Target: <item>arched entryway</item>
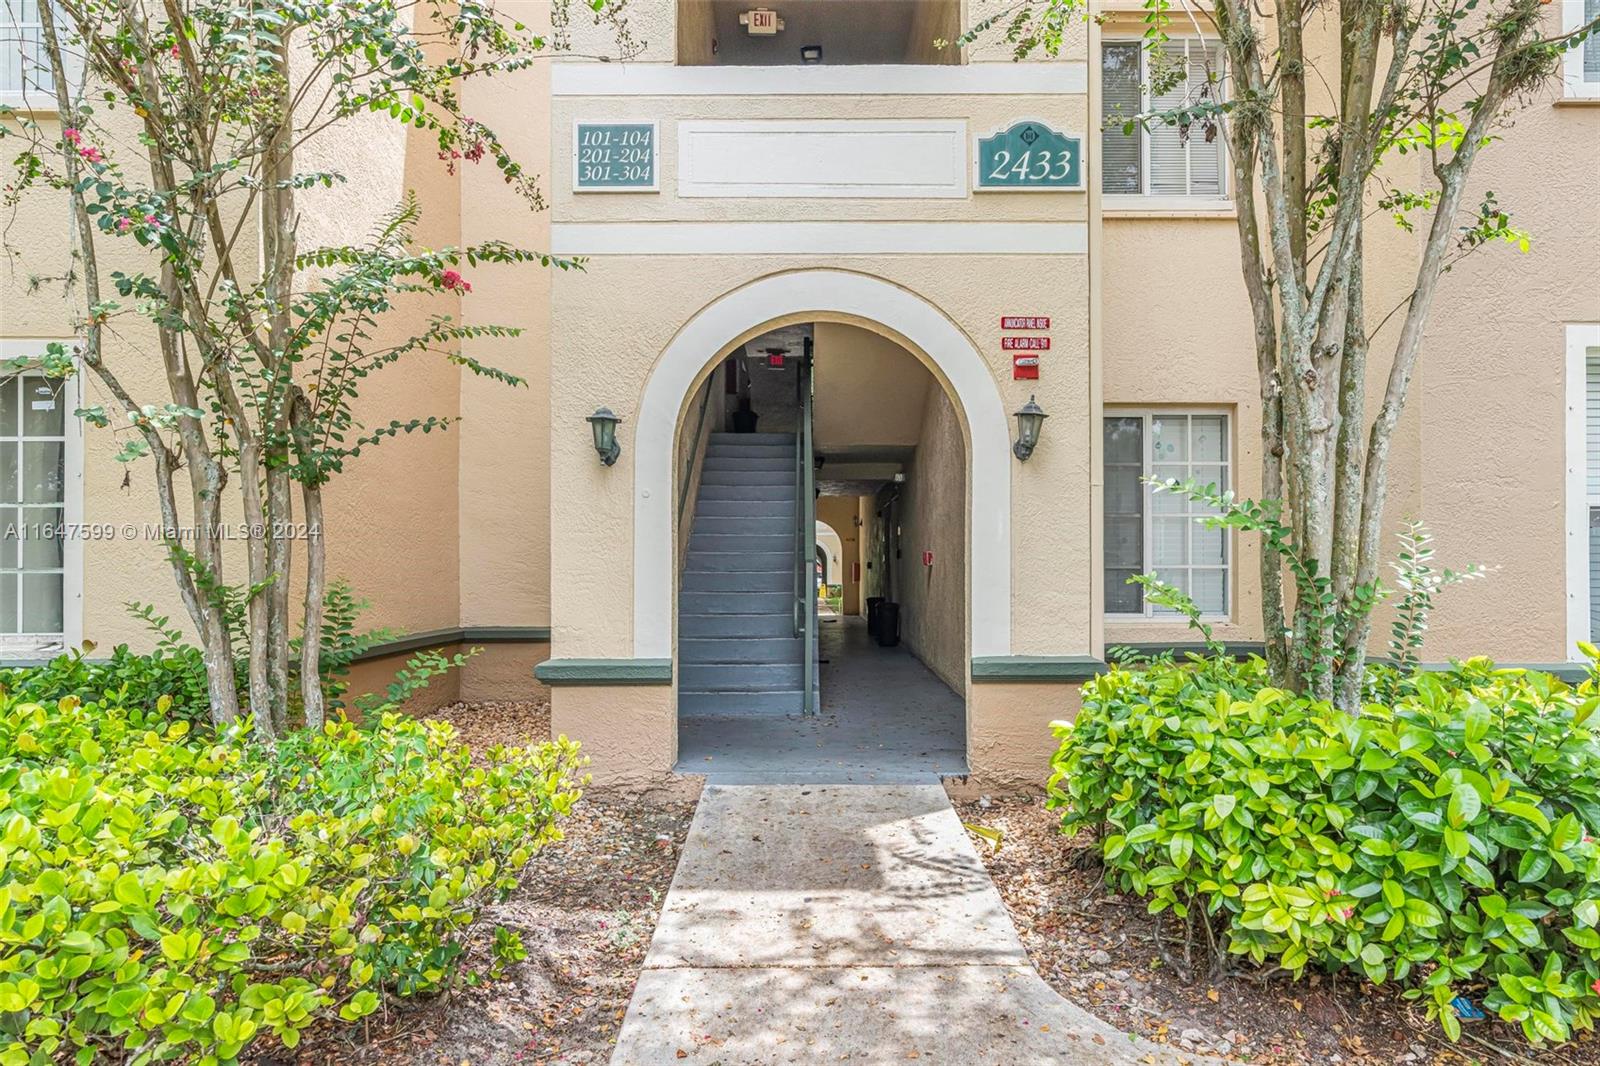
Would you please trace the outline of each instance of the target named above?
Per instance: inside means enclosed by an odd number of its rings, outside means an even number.
[[[881,779],[858,774],[966,773],[966,705],[970,657],[1009,651],[1009,439],[1006,419],[990,371],[962,333],[931,305],[879,279],[834,270],[763,278],[712,303],[681,330],[652,373],[641,408],[635,488],[636,646],[642,657],[665,645],[673,650],[682,770],[816,773],[818,760],[847,770],[841,780]],[[832,566],[812,556],[823,543],[833,543]],[[863,609],[880,600],[872,633]],[[665,614],[667,637],[652,627]]]
[[[634,655],[643,659],[673,656],[677,480],[674,469],[680,424],[692,395],[728,349],[781,323],[804,321],[836,321],[856,324],[894,339],[927,367],[951,398],[964,432],[967,457],[968,644],[971,656],[1008,656],[1011,646],[1011,463],[1008,419],[991,371],[967,336],[938,308],[900,286],[869,275],[831,269],[783,273],[756,280],[715,300],[687,322],[663,352],[646,385],[638,416],[634,492]]]

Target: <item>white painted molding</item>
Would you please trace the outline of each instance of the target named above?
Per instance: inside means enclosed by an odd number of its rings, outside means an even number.
[[[24,638],[6,638],[2,651],[6,657],[47,657],[82,644],[83,632],[85,537],[81,532],[85,521],[84,500],[85,463],[85,421],[72,413],[82,405],[82,375],[78,374],[62,384],[61,399],[64,409],[64,452],[63,523],[69,531],[80,531],[79,535],[62,537],[63,565],[63,649],[56,649],[52,643],[29,642]],[[36,358],[42,355],[47,344],[58,341],[74,349],[79,340],[70,336],[44,338],[0,338],[0,359]]]
[[[558,255],[610,255],[947,254],[1015,254],[1019,255],[1084,254],[1087,248],[1086,223],[960,222],[662,222],[558,222],[551,225],[551,251]]]
[[[809,270],[765,277],[720,297],[687,322],[663,352],[645,385],[634,434],[634,570],[633,653],[636,658],[669,658],[673,649],[674,528],[673,457],[678,418],[683,400],[697,382],[709,358],[737,336],[780,317],[805,314],[850,316],[876,322],[899,333],[938,367],[963,414],[970,433],[969,506],[970,553],[969,595],[972,656],[1010,655],[1011,545],[1011,458],[1009,421],[994,376],[966,336],[932,304],[894,284],[871,276],[835,270]]]
[[[760,96],[851,95],[874,96],[913,95],[1079,95],[1087,92],[1087,64],[1080,61],[1015,63],[1001,62],[958,65],[890,65],[738,67],[678,66],[667,64],[604,64],[569,61],[552,64],[552,95],[556,97],[607,96]]]
[[[1575,662],[1583,659],[1576,647],[1577,640],[1590,640],[1589,545],[1586,427],[1587,407],[1587,351],[1600,347],[1600,324],[1569,324],[1566,329],[1565,378],[1565,482],[1566,660]]]
[[[1585,80],[1584,69],[1585,56],[1588,50],[1600,48],[1600,38],[1590,37],[1582,46],[1567,50],[1562,60],[1563,97],[1570,99],[1600,99],[1600,81]],[[1561,0],[1561,28],[1563,34],[1570,34],[1585,24],[1585,0]]]
[[[965,156],[966,124],[963,120],[933,119],[682,120],[677,127],[678,196],[728,198],[963,198],[967,195]]]

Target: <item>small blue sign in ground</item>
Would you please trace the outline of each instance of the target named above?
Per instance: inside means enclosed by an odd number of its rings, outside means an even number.
[[[1040,121],[1022,121],[977,142],[975,187],[979,189],[1016,190],[1080,190],[1084,187],[1081,138],[1060,133]]]
[[[579,123],[574,126],[574,168],[573,187],[575,191],[652,191],[657,189],[658,131],[655,123]]]

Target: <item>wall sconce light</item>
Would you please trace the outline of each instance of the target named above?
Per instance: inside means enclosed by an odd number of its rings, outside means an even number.
[[[592,415],[585,419],[592,427],[594,447],[604,465],[612,466],[620,455],[620,446],[616,440],[616,427],[620,419],[606,407],[601,407]]]
[[[811,65],[820,64],[823,60],[823,50],[821,45],[806,45],[801,47],[800,52],[802,63],[806,65]]]
[[[1018,438],[1013,446],[1013,453],[1019,461],[1027,461],[1032,454],[1039,440],[1043,422],[1047,415],[1037,404],[1034,396],[1030,395],[1029,401],[1021,408],[1014,413],[1017,423]]]

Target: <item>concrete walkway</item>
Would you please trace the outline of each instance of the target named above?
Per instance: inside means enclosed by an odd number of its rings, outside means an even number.
[[[847,616],[824,621],[819,631],[822,700],[819,714],[810,716],[686,715],[680,718],[678,773],[705,774],[709,781],[728,784],[906,782],[966,774],[964,701],[903,647],[881,648],[871,641],[862,618]]]
[[[954,1066],[1073,1064],[1093,1066],[1197,1061],[1132,1039],[1060,997],[1037,976],[998,896],[941,786],[927,785],[707,785],[611,1060],[620,1066],[664,1066],[679,1062],[736,1066],[788,1063],[948,1063]]]

